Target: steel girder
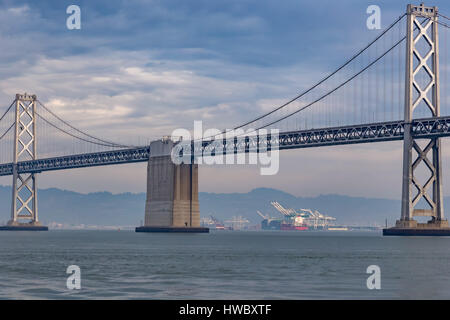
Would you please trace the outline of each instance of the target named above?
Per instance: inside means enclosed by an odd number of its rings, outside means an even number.
[[[304,130],[280,133],[279,137],[275,139],[276,144],[280,150],[338,145],[380,142],[399,140],[404,138],[405,123],[401,120],[388,122],[319,129]],[[17,162],[17,173],[28,173],[86,167],[149,161],[150,147],[140,147],[138,148],[124,149],[102,152],[39,159],[28,161]],[[437,118],[417,119],[411,122],[411,134],[417,139],[430,139],[428,138],[450,136],[450,116]],[[256,137],[249,137],[242,142],[238,142],[234,147],[235,153],[256,151],[258,145],[265,147],[267,140]],[[0,164],[0,176],[12,175],[14,167],[12,163]],[[211,143],[204,141],[199,154],[203,153]],[[269,139],[268,149],[272,147]]]
[[[255,152],[258,148],[262,149],[276,147],[280,150],[326,146],[380,142],[399,140],[404,139],[405,127],[407,124],[402,120],[395,121],[347,126],[283,132],[276,136],[270,137],[270,135],[261,139],[257,136],[249,136],[244,139],[240,140],[235,139],[231,142],[232,146],[225,147],[225,142],[221,140],[218,148],[213,145],[212,141],[204,141],[202,147],[195,148],[195,155],[200,155],[206,151],[207,153],[218,154],[217,149],[227,150],[234,150],[234,153],[247,152]],[[447,117],[416,119],[410,123],[411,135],[418,139],[433,138],[450,136],[450,116]],[[216,152],[210,152],[216,148]]]
[[[76,168],[98,166],[137,162],[148,161],[150,153],[150,147],[140,147],[138,148],[125,149],[110,151],[93,153],[73,155],[49,158],[40,159],[29,161],[22,161],[17,164],[17,171],[21,173],[36,173],[46,171],[58,170]],[[9,163],[0,165],[0,176],[7,175],[11,175],[13,166]]]

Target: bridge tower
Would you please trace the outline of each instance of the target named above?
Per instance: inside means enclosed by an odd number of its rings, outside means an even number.
[[[439,51],[438,28],[438,7],[427,7],[422,4],[418,6],[409,4],[407,8],[406,47],[405,101],[404,118],[405,124],[404,131],[402,196],[401,217],[394,228],[384,230],[384,234],[411,235],[417,235],[448,232],[448,221],[444,219],[442,183],[441,147],[440,138],[436,137],[427,140],[424,148],[412,134],[411,127],[414,110],[420,105],[425,106],[431,113],[431,117],[440,117],[439,86]],[[429,177],[424,183],[417,176],[417,169],[419,165],[431,173]],[[413,218],[417,216],[423,216],[432,218],[426,223],[419,223]],[[429,82],[423,83],[424,74],[428,76]],[[423,46],[429,48],[428,52],[423,52]]]
[[[8,223],[9,230],[47,230],[47,227],[42,226],[38,220],[36,175],[33,173],[22,174],[17,171],[17,164],[19,161],[30,160],[36,160],[37,143],[36,138],[36,95],[29,95],[25,94],[16,94],[15,104],[14,145],[13,172],[11,215],[11,219]]]

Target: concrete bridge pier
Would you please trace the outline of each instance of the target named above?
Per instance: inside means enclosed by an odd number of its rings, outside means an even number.
[[[153,141],[150,146],[151,153],[149,158],[147,170],[147,194],[145,212],[145,225],[136,228],[136,232],[184,232],[205,233],[209,232],[209,228],[204,228],[200,226],[200,217],[198,195],[198,164],[173,164],[171,157],[171,153],[172,149],[176,143],[169,139],[165,140],[161,140]]]

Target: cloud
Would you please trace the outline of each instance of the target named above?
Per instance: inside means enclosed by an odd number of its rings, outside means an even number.
[[[195,120],[204,120],[207,127],[222,128],[230,128],[237,124],[269,110],[271,102],[279,104],[280,99],[269,100],[260,97],[287,95],[296,90],[297,81],[290,79],[291,88],[287,89],[274,83],[269,75],[282,74],[283,70],[257,70],[262,78],[249,80],[246,76],[234,79],[202,74],[201,70],[202,60],[192,69],[192,61],[176,61],[155,59],[151,53],[141,51],[137,52],[119,51],[109,52],[99,51],[94,54],[72,55],[59,58],[40,56],[24,71],[13,74],[0,83],[0,91],[3,95],[3,104],[7,105],[18,92],[37,93],[39,100],[63,118],[81,129],[90,130],[93,134],[109,137],[113,140],[118,137],[131,138],[136,135],[156,137],[169,134],[174,129],[179,127],[191,129]],[[252,74],[255,68],[230,64],[226,66],[221,62],[208,61],[205,65],[209,68],[224,69],[236,73]]]
[[[24,6],[16,7],[11,7],[6,10],[9,14],[11,14],[15,16],[23,16],[27,13],[28,13],[30,9],[28,5],[22,5]]]

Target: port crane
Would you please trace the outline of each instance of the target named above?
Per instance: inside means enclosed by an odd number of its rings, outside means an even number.
[[[258,210],[256,211],[259,216],[264,220],[267,220],[267,223],[271,224],[270,223],[275,220],[279,220],[279,218],[271,217],[269,215],[265,215],[259,211]]]
[[[264,219],[268,219],[267,220],[271,217],[267,216],[266,216],[259,211],[257,209],[257,214]]]
[[[296,216],[297,214],[295,210],[291,208],[289,209],[284,208],[281,204],[275,201],[274,201],[270,203],[272,204],[271,205],[276,208],[275,209],[283,215],[289,217]]]
[[[318,227],[325,228],[332,223],[330,222],[336,220],[336,218],[329,216],[321,214],[319,211],[315,210],[314,212],[310,209],[300,209],[303,211],[309,213],[309,217],[305,219],[307,223],[308,224],[312,225],[314,229],[317,229]]]
[[[294,217],[299,217],[299,216],[303,218],[306,224],[314,229],[321,228],[325,228],[332,223],[331,222],[336,220],[336,218],[329,216],[323,214],[316,210],[306,209],[300,209],[300,212],[298,212],[294,209],[290,208],[288,209],[284,208],[281,204],[276,201],[272,201],[271,204],[274,208],[284,216],[291,218]]]

